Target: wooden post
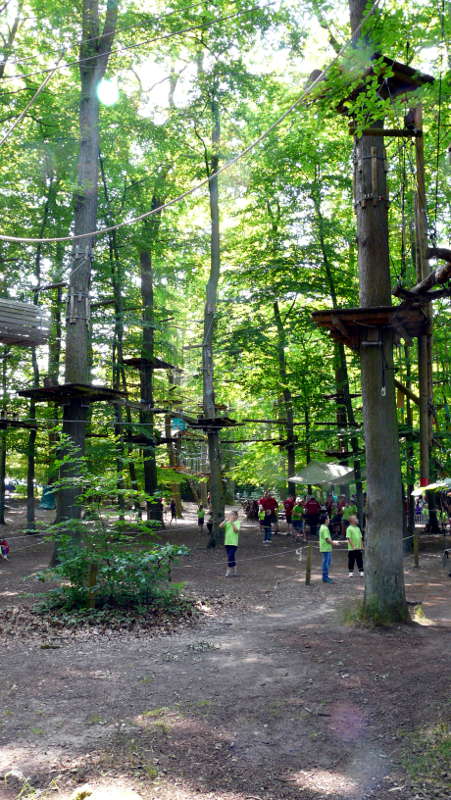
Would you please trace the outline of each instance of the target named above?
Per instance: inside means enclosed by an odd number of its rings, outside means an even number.
[[[94,590],[97,580],[97,570],[98,572],[97,564],[91,563],[89,567],[88,578],[88,605],[90,609],[94,609],[96,604],[96,599]]]
[[[311,577],[312,555],[312,545],[308,543],[307,547],[306,562],[305,585],[311,585]]]
[[[417,568],[419,567],[419,539],[418,534],[415,533],[413,536],[413,541],[414,563],[414,567]]]
[[[430,333],[418,338],[418,359],[420,407],[420,485],[427,485],[429,481],[430,448],[432,436],[432,419],[430,411],[430,390],[431,384],[429,356],[430,346]],[[416,273],[417,281],[421,282],[427,275],[428,270],[426,257],[427,243],[425,179],[424,168],[424,145],[423,136],[421,135],[415,138],[416,176],[415,217],[416,247]],[[422,135],[422,108],[420,104],[413,110],[415,127]],[[431,322],[431,310],[429,304],[424,310]]]
[[[418,337],[418,356],[420,431],[420,485],[425,486],[430,482],[430,459],[432,443],[432,404],[433,400],[432,367],[432,313],[431,304],[427,304],[424,309],[429,321],[429,330],[425,335]],[[420,135],[415,140],[416,176],[415,217],[416,245],[416,265],[417,281],[421,282],[427,277],[429,270],[426,256],[427,248],[427,228],[424,153],[422,106],[418,105],[413,111],[415,127]],[[432,494],[428,493],[429,518],[428,529],[437,533],[439,529],[436,513],[434,498]]]

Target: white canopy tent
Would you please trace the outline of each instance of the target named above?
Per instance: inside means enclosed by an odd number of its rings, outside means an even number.
[[[318,486],[325,485],[346,485],[355,481],[354,469],[340,464],[319,462],[313,461],[304,467],[298,475],[288,478],[288,482],[298,483],[306,485],[314,485]]]

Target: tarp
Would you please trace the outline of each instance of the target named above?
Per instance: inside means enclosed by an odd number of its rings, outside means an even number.
[[[298,475],[288,478],[288,481],[308,485],[345,485],[353,482],[355,478],[353,469],[336,463],[327,463],[314,461],[305,466]]]
[[[424,492],[429,491],[437,491],[444,490],[451,487],[451,478],[446,478],[446,479],[426,485],[427,486],[418,487],[412,491],[411,496],[416,497],[422,496]]]

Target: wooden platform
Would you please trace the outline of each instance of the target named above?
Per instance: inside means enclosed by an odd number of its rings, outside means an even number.
[[[319,311],[312,313],[312,319],[317,325],[330,331],[332,338],[343,343],[352,349],[359,350],[362,341],[366,340],[375,330],[391,329],[395,331],[395,342],[402,338],[409,340],[414,337],[428,333],[429,321],[421,309],[407,307],[402,305],[393,307],[384,307],[337,309]]]
[[[379,83],[378,93],[383,99],[392,98],[413,91],[426,84],[434,83],[434,77],[420,72],[409,66],[396,61],[379,53],[375,53],[371,61],[383,61],[382,73],[377,67],[377,76]],[[355,74],[355,80],[360,79],[360,83],[347,96],[343,98],[337,106],[337,111],[348,116],[353,114],[346,104],[356,100],[359,94],[367,90],[368,86],[368,79],[372,78],[375,74],[374,66],[370,65],[362,70],[360,74]]]
[[[38,424],[33,422],[23,421],[17,419],[11,418],[2,417],[0,420],[0,430],[4,430],[8,428],[25,429],[31,429],[38,430]]]
[[[122,392],[107,387],[77,383],[69,383],[52,386],[35,388],[28,389],[17,392],[20,396],[32,399],[36,402],[52,402],[59,405],[66,405],[75,400],[80,400],[87,404],[97,402],[118,402],[126,399],[126,394]]]
[[[194,422],[190,422],[189,425],[190,427],[195,429],[212,430],[219,430],[226,427],[234,427],[242,424],[235,421],[227,417],[217,417],[215,418],[198,418],[198,420]]]
[[[154,357],[156,358],[151,359],[143,357],[133,357],[131,358],[124,359],[122,363],[127,366],[133,367],[137,369],[141,369],[146,366],[150,366],[154,369],[176,369],[175,366],[161,359]]]

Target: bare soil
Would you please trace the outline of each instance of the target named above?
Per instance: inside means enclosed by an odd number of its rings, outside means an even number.
[[[144,800],[410,800],[448,800],[451,771],[435,752],[414,777],[406,770],[409,754],[426,745],[428,730],[443,730],[449,710],[451,606],[451,581],[441,563],[442,540],[425,540],[418,570],[413,568],[412,556],[406,556],[406,580],[409,600],[421,602],[424,615],[411,624],[377,631],[345,624],[345,615],[363,594],[363,579],[347,577],[345,549],[335,548],[331,585],[321,583],[318,552],[314,550],[313,585],[304,585],[304,561],[298,561],[291,537],[277,536],[270,547],[263,548],[256,526],[244,524],[238,556],[239,577],[225,578],[223,548],[206,551],[206,534],[198,533],[192,513],[163,534],[163,540],[188,544],[192,552],[174,571],[174,580],[185,582],[185,594],[198,599],[202,612],[195,624],[169,626],[162,632],[62,632],[51,635],[21,627],[14,636],[8,633],[11,614],[28,614],[35,593],[44,589],[33,575],[48,564],[50,546],[37,538],[19,534],[23,521],[23,506],[13,503],[4,533],[11,542],[11,560],[0,564],[0,591],[3,625],[0,694],[0,800],[22,797],[65,800],[80,786],[88,782],[95,792],[104,787],[109,798],[126,798],[126,789],[135,791]],[[37,512],[41,519],[51,521],[54,512]]]

